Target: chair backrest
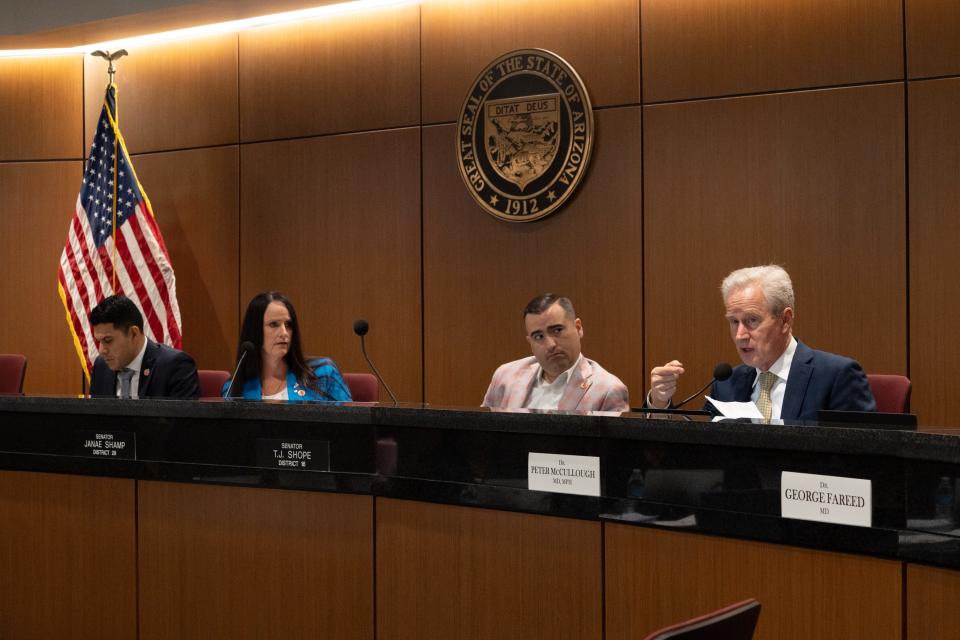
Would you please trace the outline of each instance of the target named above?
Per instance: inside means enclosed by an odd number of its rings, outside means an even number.
[[[201,370],[197,372],[198,374],[201,398],[214,398],[221,397],[223,385],[230,377],[230,372],[221,370]]]
[[[0,393],[5,394],[21,394],[23,389],[27,360],[25,356],[21,354],[0,354]]]
[[[342,373],[343,377],[351,393],[352,400],[356,402],[379,402],[379,382],[374,374],[366,373]]]
[[[899,375],[877,374],[868,374],[867,378],[876,402],[878,411],[888,413],[910,413],[910,400],[912,385],[909,378]]]
[[[754,599],[748,599],[728,606],[708,614],[666,627],[648,635],[644,640],[752,640],[761,608],[760,603]]]

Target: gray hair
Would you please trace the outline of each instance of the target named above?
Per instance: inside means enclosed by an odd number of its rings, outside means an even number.
[[[738,269],[729,274],[723,281],[721,285],[721,293],[725,303],[730,294],[752,285],[757,285],[762,289],[770,311],[773,315],[778,316],[788,307],[793,308],[795,301],[792,282],[788,273],[778,265],[764,265]]]

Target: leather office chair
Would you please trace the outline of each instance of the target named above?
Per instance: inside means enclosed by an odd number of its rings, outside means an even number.
[[[223,385],[230,377],[230,373],[222,370],[198,370],[198,374],[201,398],[216,398],[221,397]]]
[[[886,413],[909,413],[912,384],[909,378],[899,375],[877,374],[867,374],[868,381],[876,402],[878,411]]]
[[[341,373],[351,393],[352,401],[357,402],[379,402],[379,382],[374,374],[367,373]],[[376,443],[375,456],[377,473],[384,475],[395,475],[397,467],[397,444],[394,438],[379,438]]]
[[[760,603],[753,598],[727,606],[714,612],[663,628],[648,635],[644,640],[752,640],[761,608]]]
[[[379,382],[374,374],[366,373],[343,373],[342,375],[351,394],[352,400],[356,402],[379,402]]]
[[[0,354],[0,394],[22,394],[23,386],[25,375],[27,360],[25,356],[21,354]]]

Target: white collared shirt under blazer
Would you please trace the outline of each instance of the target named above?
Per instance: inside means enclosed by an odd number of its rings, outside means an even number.
[[[621,412],[629,411],[629,398],[627,388],[619,378],[603,369],[599,364],[581,355],[578,365],[571,368],[570,374],[556,408],[560,410],[601,411]],[[541,368],[535,357],[531,356],[501,365],[494,374],[481,406],[493,408],[528,408],[532,390]]]

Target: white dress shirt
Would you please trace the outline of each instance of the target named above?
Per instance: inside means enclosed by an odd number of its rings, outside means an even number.
[[[131,379],[131,385],[130,389],[131,399],[138,399],[139,381],[140,373],[142,362],[148,342],[145,337],[143,345],[137,356],[127,365],[127,369],[133,370],[133,375]],[[120,371],[118,371],[116,382],[116,396],[121,398],[121,386]]]
[[[797,340],[793,336],[783,354],[773,364],[769,369],[777,378],[770,392],[772,408],[771,416],[772,420],[780,419],[788,377],[792,362],[797,346]],[[755,375],[752,385],[751,401],[756,403],[759,398],[760,391],[759,378],[760,370],[755,368]]]
[[[572,366],[555,378],[553,382],[546,382],[543,369],[539,366],[535,381],[530,392],[525,408],[530,409],[556,410],[574,369],[579,366],[583,357],[582,352]]]

